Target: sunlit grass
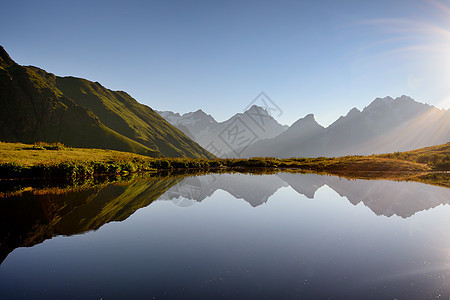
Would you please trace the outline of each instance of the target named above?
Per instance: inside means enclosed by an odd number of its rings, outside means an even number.
[[[119,175],[143,172],[152,172],[190,170],[201,170],[206,172],[229,171],[241,171],[250,170],[263,173],[290,170],[321,172],[355,178],[367,178],[409,180],[414,177],[422,176],[430,172],[450,170],[450,143],[443,145],[425,148],[412,151],[368,156],[349,156],[333,158],[324,157],[279,159],[271,157],[258,157],[247,159],[203,159],[181,158],[152,158],[135,154],[110,150],[70,148],[58,143],[54,144],[38,143],[32,145],[0,142],[0,178],[34,178],[38,179],[49,178],[71,179],[90,178],[100,175]],[[423,177],[427,180],[445,181],[448,175],[441,178]]]

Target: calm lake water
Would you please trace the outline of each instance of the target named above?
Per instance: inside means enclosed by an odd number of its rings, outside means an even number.
[[[411,182],[349,180],[331,176],[280,173],[275,175],[256,175],[228,174],[141,180],[107,185],[82,191],[41,195],[29,193],[0,200],[0,298],[81,298],[214,299],[218,298],[241,299],[319,299],[326,298],[349,299],[449,299],[450,292],[450,189]]]

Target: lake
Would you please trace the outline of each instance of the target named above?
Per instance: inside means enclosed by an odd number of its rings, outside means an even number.
[[[0,298],[84,298],[213,299],[217,298],[240,299],[331,299],[419,299],[450,298],[450,189],[414,182],[401,182],[382,180],[351,180],[325,175],[280,173],[272,175],[218,174],[188,177],[181,176],[144,179],[51,193],[28,192],[0,199]]]

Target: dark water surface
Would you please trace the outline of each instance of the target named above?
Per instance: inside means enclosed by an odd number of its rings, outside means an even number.
[[[218,298],[239,299],[450,299],[450,189],[412,182],[349,180],[328,176],[280,173],[275,175],[254,175],[228,174],[165,178],[118,183],[77,191],[38,195],[30,192],[0,200],[0,298],[81,298],[214,299]]]

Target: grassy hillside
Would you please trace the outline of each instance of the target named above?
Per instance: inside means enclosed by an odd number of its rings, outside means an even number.
[[[208,152],[190,139],[186,135],[166,121],[158,114],[149,107],[139,103],[124,91],[112,91],[105,88],[100,84],[91,82],[83,79],[71,77],[56,77],[55,84],[56,88],[69,98],[73,99],[79,105],[87,108],[93,112],[100,120],[104,124],[115,131],[152,149],[157,149],[166,156],[175,157],[211,157]]]
[[[392,158],[424,164],[428,165],[434,169],[439,170],[450,170],[450,142],[445,144],[428,147],[423,148],[405,152],[398,152],[387,154],[379,155],[376,157]]]
[[[132,161],[136,159],[148,159],[148,157],[133,153],[102,149],[76,148],[67,147],[62,144],[58,144],[38,143],[34,144],[12,143],[8,143],[0,142],[0,164],[5,163],[12,163],[24,166],[43,165],[47,165],[70,162],[77,163],[92,161],[102,163],[110,161]]]
[[[81,79],[71,77],[61,78],[35,67],[23,67],[15,63],[0,45],[0,104],[2,108],[2,115],[0,119],[0,141],[32,143],[40,141],[51,142],[60,142],[75,147],[110,149],[131,152],[153,157],[166,156],[175,157],[208,158],[213,156],[191,140],[180,131],[168,123],[150,108],[140,104],[125,92],[113,92],[96,83]]]

